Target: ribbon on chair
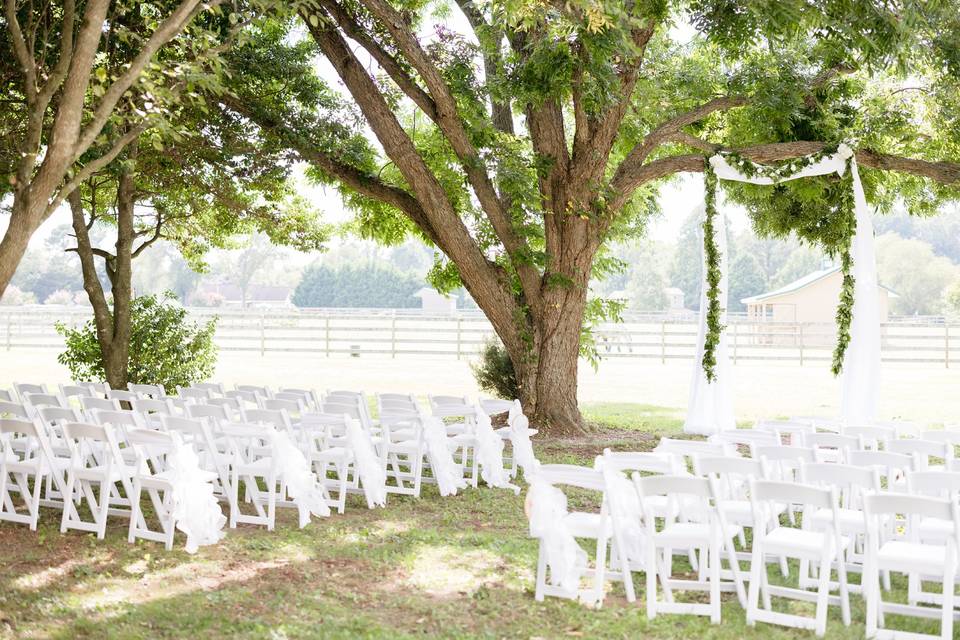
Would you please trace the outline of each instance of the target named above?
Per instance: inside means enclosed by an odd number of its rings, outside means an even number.
[[[368,433],[364,431],[358,421],[345,416],[347,443],[353,454],[357,472],[369,509],[377,506],[385,507],[387,498],[386,487],[386,474],[380,459],[377,455]]]
[[[196,553],[200,546],[212,545],[220,541],[226,535],[222,528],[227,524],[227,520],[214,493],[213,481],[217,475],[201,468],[198,457],[191,445],[183,443],[179,433],[173,433],[174,448],[169,457],[168,479],[172,486],[172,517],[176,527],[187,536],[185,550],[191,554]]]
[[[493,487],[511,489],[518,495],[521,488],[509,482],[509,473],[504,468],[502,455],[504,443],[497,433],[493,430],[490,418],[479,405],[475,405],[475,411],[476,427],[475,431],[476,443],[476,455],[479,463],[481,476],[488,485]]]
[[[521,405],[519,400],[515,400],[509,412],[508,421],[510,428],[510,435],[513,451],[513,455],[528,481],[535,476],[540,464],[535,455],[530,437],[538,431],[529,429],[529,419],[523,414]]]
[[[642,510],[639,496],[633,484],[619,472],[612,470],[607,479],[607,492],[608,502],[620,540],[623,545],[623,551],[632,566],[643,566],[645,562],[646,537],[642,525]]]
[[[288,493],[296,505],[299,513],[299,525],[301,529],[309,523],[311,514],[323,517],[330,516],[330,511],[325,488],[318,482],[305,456],[295,445],[287,433],[279,430],[274,434],[274,454],[277,458],[277,466]]]
[[[542,547],[549,570],[549,579],[552,584],[570,592],[572,598],[579,591],[580,581],[587,562],[587,555],[567,527],[566,518],[568,514],[566,497],[562,491],[545,482],[534,479],[529,486],[526,503],[530,535],[541,540]]]
[[[457,491],[466,487],[467,483],[455,461],[448,445],[445,426],[441,419],[436,417],[432,417],[423,419],[423,435],[432,472],[437,484],[441,496],[456,495]]]

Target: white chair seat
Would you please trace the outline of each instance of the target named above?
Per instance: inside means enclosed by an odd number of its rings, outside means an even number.
[[[954,531],[953,524],[954,523],[936,518],[923,518],[918,526],[918,533],[921,540],[926,540],[943,541],[951,537]]]
[[[654,534],[653,538],[661,544],[657,546],[666,546],[662,543],[667,542],[681,548],[688,546],[696,546],[702,544],[706,544],[710,541],[711,529],[709,525],[700,523],[690,522],[681,522],[668,525],[660,531]]]
[[[315,453],[311,454],[311,459],[320,462],[332,462],[345,461],[351,459],[352,456],[350,451],[346,447],[338,446],[334,446]]]
[[[752,506],[750,500],[724,500],[719,503],[719,507],[722,511],[728,523],[730,524],[752,526],[754,519]],[[777,515],[783,514],[786,510],[786,505],[782,504],[775,505]]]
[[[78,468],[74,470],[75,474],[78,479],[98,481],[107,477],[107,468],[104,464],[96,467]],[[130,478],[137,475],[137,468],[132,465],[126,465],[122,466],[113,466],[110,470],[108,482],[118,482],[122,479],[126,478]]]
[[[838,511],[838,518],[841,531],[851,533],[861,533],[865,531],[865,523],[863,511],[852,509],[840,508]],[[812,516],[813,523],[817,528],[821,528],[831,526],[833,516],[831,509],[821,508],[816,511]]]
[[[925,544],[902,541],[890,541],[880,547],[877,557],[880,568],[906,572],[928,571],[932,573],[941,573],[946,562],[946,546]]]
[[[815,560],[819,559],[827,542],[828,538],[825,533],[788,527],[777,527],[765,535],[764,542],[764,551],[773,555],[782,555],[790,557],[804,557]],[[842,537],[841,546],[845,548],[849,543],[849,538]]]
[[[564,519],[570,532],[574,537],[595,538],[600,534],[601,514],[585,512],[571,512]]]

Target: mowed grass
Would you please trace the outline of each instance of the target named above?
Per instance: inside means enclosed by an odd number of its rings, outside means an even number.
[[[433,486],[427,486],[421,499],[391,496],[386,509],[367,510],[359,497],[351,497],[347,513],[316,521],[298,530],[294,512],[280,511],[276,531],[246,526],[230,531],[221,544],[186,555],[180,534],[174,552],[150,542],[127,544],[125,521],[111,518],[105,541],[81,532],[59,534],[59,511],[45,510],[37,533],[7,522],[0,525],[0,638],[441,638],[813,638],[813,634],[761,624],[754,630],[745,626],[744,613],[732,595],[724,595],[723,625],[711,626],[706,618],[664,615],[651,622],[645,617],[643,575],[636,576],[638,604],[626,603],[621,585],[611,585],[602,611],[556,598],[537,603],[533,596],[537,542],[528,537],[523,494],[483,487],[441,499]],[[536,450],[543,461],[588,463],[607,446],[623,450],[652,448],[660,436],[679,434],[680,420],[674,411],[650,406],[608,404],[586,406],[585,413],[595,432],[577,439],[535,441]],[[843,628],[837,611],[831,608],[828,637],[863,638],[863,624]],[[859,596],[852,596],[854,620],[863,620],[863,606]],[[591,499],[577,493],[570,502],[579,509]],[[812,611],[812,604],[788,604],[791,611]],[[910,627],[936,631],[936,623]]]

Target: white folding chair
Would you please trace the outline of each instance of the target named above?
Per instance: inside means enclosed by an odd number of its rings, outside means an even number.
[[[229,526],[234,529],[239,522],[265,526],[271,532],[274,528],[278,497],[277,486],[279,474],[273,443],[275,431],[272,427],[260,424],[221,423],[216,431],[228,444],[231,463],[228,490],[230,494],[230,511]],[[240,508],[240,480],[243,480],[245,501],[253,505],[255,513],[250,514],[243,513]],[[264,483],[265,489],[260,489],[260,481]]]
[[[860,449],[867,450],[880,450],[886,441],[893,440],[897,438],[896,430],[890,427],[886,427],[875,425],[854,425],[844,427],[842,434],[859,438],[861,444]]]
[[[734,578],[732,586],[741,598],[745,598],[739,567],[731,548],[724,541],[725,535],[732,535],[721,512],[716,509],[716,491],[711,479],[694,477],[687,475],[656,475],[644,477],[634,473],[633,480],[641,499],[648,539],[646,581],[647,617],[652,620],[660,613],[706,615],[715,625],[721,621],[721,589],[722,549],[726,546],[730,551],[729,559]],[[700,550],[700,576],[696,579],[678,579],[673,577],[673,548],[693,547]],[[709,604],[676,602],[674,596],[675,590],[709,591]],[[649,506],[650,497],[665,496],[669,501],[669,513],[659,529],[656,523],[657,519]],[[678,518],[681,507],[681,498],[698,502],[697,521],[683,521]],[[658,577],[664,592],[664,602],[659,601],[657,590]]]
[[[817,637],[823,637],[826,631],[828,605],[840,605],[843,625],[850,626],[849,596],[846,575],[846,562],[837,562],[839,596],[830,595],[831,568],[842,555],[849,541],[841,535],[836,490],[789,482],[769,481],[752,481],[751,496],[758,525],[754,530],[753,551],[747,613],[747,625],[753,627],[758,621],[785,626],[815,630]],[[798,559],[802,562],[816,562],[820,568],[816,593],[800,588],[770,585],[762,559],[768,554]],[[816,602],[815,617],[773,611],[771,597],[777,597]],[[803,505],[802,528],[786,526],[777,522],[776,512],[783,503]],[[812,513],[820,508],[833,512],[832,521],[825,530],[816,531],[811,528]]]
[[[170,399],[139,398],[133,401],[132,405],[134,412],[139,413],[144,424],[156,429],[162,428],[161,416],[174,416],[178,415]]]
[[[949,460],[953,458],[953,446],[947,442],[914,438],[904,438],[885,442],[885,449],[890,452],[913,456],[915,463],[915,470],[920,471],[930,469],[944,470]]]
[[[38,522],[41,494],[46,470],[50,467],[40,443],[40,435],[36,424],[31,421],[0,418],[0,520],[17,523],[27,524],[31,530],[36,531]],[[22,504],[18,507],[13,494],[18,494]],[[19,440],[19,446],[13,446],[14,440]],[[29,483],[32,476],[33,484],[32,490]]]
[[[738,551],[731,547],[733,553],[737,560],[749,563],[752,559],[752,552],[747,547],[745,528],[753,529],[756,525],[753,508],[749,491],[751,481],[768,479],[768,473],[764,460],[759,458],[740,458],[725,456],[703,456],[696,459],[695,474],[713,478],[717,494],[717,508],[724,516],[725,521],[733,530],[742,550]],[[767,557],[764,562],[779,562],[781,573],[785,576],[789,574],[786,558]],[[787,504],[779,505],[777,516],[787,511]],[[745,600],[741,604],[747,606]],[[734,543],[731,537],[730,545]]]
[[[909,455],[884,450],[880,451],[868,450],[850,452],[849,463],[854,466],[875,468],[879,473],[883,490],[888,491],[906,491],[906,475],[915,470],[915,458]]]
[[[116,400],[122,403],[124,402],[132,404],[133,400],[138,399],[138,394],[127,390],[122,390],[110,389],[107,393],[107,399]]]
[[[161,385],[147,384],[140,384],[128,383],[128,390],[141,398],[161,399],[165,397],[166,393]]]
[[[746,447],[749,451],[750,457],[756,457],[756,446],[775,446],[781,444],[779,437],[775,432],[755,429],[728,429],[712,435],[708,438],[709,442],[721,443],[738,447]]]
[[[136,472],[135,467],[126,464],[120,452],[118,442],[109,424],[101,425],[81,423],[68,423],[63,426],[65,440],[71,449],[71,463],[67,469],[64,506],[61,522],[61,533],[74,529],[96,533],[99,539],[103,539],[106,531],[107,517],[111,515],[129,518],[130,497],[132,493],[132,479]],[[93,516],[93,521],[83,521],[77,506],[85,500]],[[123,489],[124,497],[119,496],[117,484]],[[69,498],[76,495],[80,498],[76,501]],[[96,497],[99,489],[99,501]]]
[[[15,402],[0,401],[0,417],[5,417],[26,420],[32,420],[32,415],[25,405]]]
[[[194,419],[206,419],[214,431],[221,425],[234,422],[234,417],[229,408],[221,405],[199,404],[193,404],[186,407],[187,417]]]
[[[907,485],[911,494],[947,499],[957,504],[960,495],[960,471],[915,471],[907,476]],[[922,543],[946,544],[953,534],[952,522],[935,518],[920,518],[916,524],[916,541]],[[908,582],[908,602],[915,604],[919,602],[938,604],[942,602],[942,594],[923,591],[924,576],[915,573],[910,575]]]
[[[258,399],[264,399],[272,397],[272,393],[268,387],[255,385],[235,385],[235,390],[253,393]]]
[[[95,396],[84,397],[80,397],[81,409],[85,417],[85,421],[91,422],[95,422],[94,412],[99,411],[121,411],[122,409],[119,401]]]
[[[222,383],[192,383],[189,388],[203,390],[214,396],[224,396],[226,392]]]
[[[5,402],[14,402],[15,398],[13,394],[9,391],[4,389],[0,389],[0,401]]]
[[[863,588],[866,605],[866,633],[868,638],[939,638],[946,640],[953,638],[955,591],[957,564],[957,550],[960,545],[960,511],[955,500],[918,496],[914,494],[880,493],[864,497],[864,507],[867,529],[867,557],[864,571]],[[937,579],[943,586],[940,609],[917,605],[914,601],[908,604],[892,603],[883,600],[878,578],[881,571],[897,572],[911,576],[922,575]],[[884,615],[888,613],[904,616],[941,619],[941,633],[937,635],[891,630],[886,627]],[[919,523],[925,519],[936,519],[950,524],[950,532],[943,543],[922,542],[919,537]],[[906,534],[902,539],[887,539],[883,533],[885,522],[900,516],[905,516]]]
[[[803,447],[815,449],[816,457],[823,462],[846,463],[851,451],[864,449],[861,439],[857,437],[833,432],[815,432],[802,435]]]
[[[210,391],[204,388],[188,387],[177,386],[177,396],[185,400],[186,400],[202,404],[207,403],[211,396]]]
[[[172,434],[148,429],[135,429],[127,433],[127,442],[136,454],[136,473],[132,478],[131,516],[128,531],[128,542],[133,543],[139,538],[163,543],[168,551],[173,547],[175,528],[173,513],[173,486],[169,478],[166,456],[174,451],[174,442]],[[141,504],[141,497],[145,489],[148,495],[159,526],[159,530],[151,529],[145,519]]]
[[[18,383],[14,383],[13,386],[21,402],[26,403],[27,401],[27,394],[46,394],[49,392],[44,384]]]
[[[535,595],[536,601],[542,601],[546,595],[564,598],[580,598],[601,606],[604,596],[604,585],[607,580],[625,580],[623,573],[610,570],[607,564],[607,553],[612,530],[608,504],[602,499],[598,512],[578,511],[566,511],[566,501],[562,494],[562,487],[572,487],[597,493],[602,496],[606,486],[601,471],[573,465],[547,464],[541,466],[537,479],[537,495],[548,497],[554,491],[560,491],[561,505],[550,505],[555,521],[546,523],[540,523],[541,527],[534,533],[539,534],[539,543]],[[575,588],[561,584],[559,576],[553,574],[555,568],[550,562],[550,536],[556,535],[561,530],[574,539],[590,539],[596,542],[594,566],[590,567],[589,560],[580,547],[578,554],[567,559],[573,561],[572,573],[581,577],[592,578],[592,587],[583,591],[578,583]],[[537,504],[530,504],[534,514],[539,511]],[[562,508],[563,513],[556,513],[556,507]],[[537,524],[531,519],[531,530]],[[548,565],[551,572],[548,582]],[[536,490],[531,485],[531,495]]]
[[[763,419],[756,422],[753,429],[769,431],[776,434],[781,441],[786,439],[789,446],[800,446],[802,442],[802,438],[804,434],[816,432],[816,428],[812,421],[775,420]]]
[[[92,395],[91,389],[84,385],[68,385],[60,384],[59,387],[61,397],[66,401],[68,406],[79,406],[79,397],[88,397]],[[72,404],[72,398],[78,398],[76,405]]]
[[[110,388],[108,384],[104,382],[100,383],[96,382],[77,382],[78,385],[86,387],[90,392],[93,397],[106,398]]]
[[[303,402],[308,411],[318,411],[321,403],[320,395],[313,389],[293,388],[285,387],[280,388],[276,396],[281,398],[289,396],[298,396]],[[280,394],[284,394],[282,397]]]
[[[863,551],[865,543],[866,530],[863,514],[863,495],[881,491],[880,473],[876,468],[833,463],[813,463],[802,465],[800,474],[802,482],[810,485],[836,489],[839,502],[837,510],[824,508],[818,509],[807,515],[811,518],[810,527],[814,530],[822,531],[827,530],[833,525],[834,514],[837,517],[841,534],[849,538],[850,542],[843,557],[838,558],[838,562],[844,561],[848,572],[861,573],[864,559]],[[801,567],[800,583],[803,588],[816,588],[816,581],[806,569]],[[847,587],[852,592],[859,592],[861,586],[852,584]]]
[[[26,398],[24,404],[35,412],[42,407],[67,407],[66,401],[58,394],[36,393],[24,393]]]
[[[229,466],[232,459],[228,443],[224,440],[219,443],[205,419],[199,419],[165,416],[160,417],[164,431],[179,434],[183,442],[193,447],[198,456],[202,468],[207,471],[214,472],[217,476],[214,482],[214,492],[229,503],[233,499],[230,490],[230,471]]]

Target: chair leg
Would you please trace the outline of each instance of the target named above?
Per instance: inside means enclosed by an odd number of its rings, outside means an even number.
[[[718,625],[721,621],[720,575],[721,556],[720,555],[720,545],[719,541],[715,539],[710,547],[708,551],[707,559],[709,568],[710,592],[711,616],[711,623]]]
[[[851,622],[851,615],[849,597],[849,591],[846,560],[842,552],[837,554],[839,592],[842,621],[845,626],[850,626]]]
[[[656,616],[657,590],[657,577],[658,569],[657,550],[651,540],[648,544],[646,575],[646,584],[647,616],[648,620],[653,620]]]
[[[943,588],[943,598],[941,620],[941,637],[945,639],[953,638],[954,613],[955,589],[955,559],[951,558],[951,555],[948,551],[948,559],[944,573]]]
[[[546,578],[546,557],[542,540],[538,547],[537,573],[536,578],[535,601],[544,601],[544,594]]]
[[[754,540],[751,562],[747,601],[746,621],[748,626],[755,627],[756,619],[756,613],[759,608],[759,604],[761,576],[761,571],[765,572],[766,569],[762,552],[762,545],[756,540]]]
[[[828,602],[830,587],[830,573],[832,550],[828,544],[821,557],[819,572],[818,587],[816,607],[816,615],[815,632],[818,637],[822,637],[825,635],[827,618]]]
[[[871,558],[867,558],[862,579],[862,594],[866,602],[866,638],[875,638],[878,628],[878,618],[877,614],[880,606],[881,592],[879,577],[876,564]]]

